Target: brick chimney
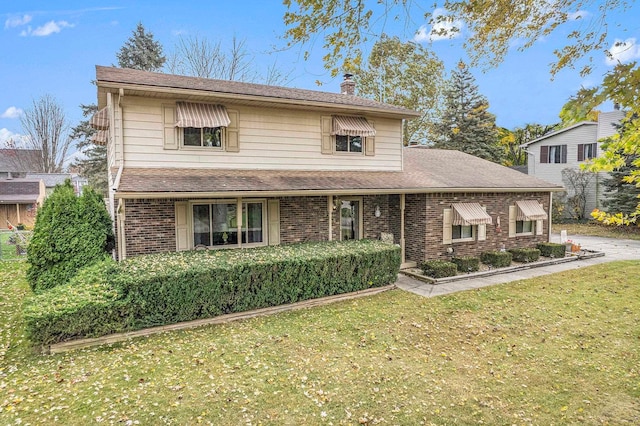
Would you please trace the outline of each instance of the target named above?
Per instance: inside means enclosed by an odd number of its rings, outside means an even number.
[[[351,95],[355,95],[355,88],[356,84],[352,79],[353,75],[348,73],[347,73],[343,75],[344,79],[340,86],[341,95],[342,94]]]

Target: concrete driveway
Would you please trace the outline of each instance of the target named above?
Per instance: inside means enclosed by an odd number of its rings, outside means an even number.
[[[568,237],[575,242],[580,244],[583,249],[593,250],[605,253],[605,256],[551,265],[520,271],[484,277],[480,277],[440,284],[431,284],[416,280],[404,275],[400,274],[396,283],[397,287],[426,297],[430,297],[478,288],[560,272],[618,260],[640,260],[640,241],[614,239],[598,237],[574,235]],[[553,234],[550,242],[560,243],[560,234]]]

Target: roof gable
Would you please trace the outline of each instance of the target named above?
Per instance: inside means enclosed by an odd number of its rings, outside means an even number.
[[[584,121],[573,125],[559,130],[548,133],[540,137],[519,146],[526,148],[531,145],[542,141],[551,137],[556,136],[563,133],[568,132],[580,127],[585,126],[596,126],[599,124],[596,122],[588,121]]]

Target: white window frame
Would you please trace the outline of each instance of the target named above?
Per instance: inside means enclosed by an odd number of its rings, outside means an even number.
[[[452,242],[471,242],[476,241],[477,233],[477,225],[452,225]],[[461,238],[454,238],[454,234],[453,229],[456,227],[461,227],[461,233],[460,231]],[[462,230],[467,227],[469,228],[471,232],[471,236],[469,237],[462,237],[463,233]]]
[[[334,153],[338,154],[351,155],[364,155],[366,147],[366,137],[361,136],[357,136],[343,135],[345,136],[337,135],[333,135],[332,140],[333,138],[333,147]],[[351,138],[356,138],[354,137],[359,137],[361,142],[361,151],[350,151],[351,142]],[[347,151],[341,151],[337,149],[338,138],[339,136],[347,138]]]
[[[236,228],[238,233],[238,240],[236,244],[222,245],[217,245],[205,246],[209,249],[247,248],[265,246],[269,244],[268,235],[268,219],[267,198],[261,198],[257,199],[251,198],[234,198],[230,199],[198,200],[189,201],[188,206],[188,212],[189,222],[188,226],[189,234],[189,243],[192,248],[195,248],[194,241],[194,224],[193,207],[197,205],[232,204],[236,203],[240,221],[238,222],[239,226]],[[247,230],[243,226],[242,210],[244,205],[250,203],[260,203],[262,206],[262,231],[263,241],[255,243],[242,243],[242,233]],[[238,221],[238,217],[235,219]]]
[[[220,128],[220,146],[204,146],[204,135],[203,128],[199,127],[194,129],[200,129],[201,137],[201,146],[185,145],[184,140],[184,132],[186,128],[178,128],[179,142],[181,149],[192,150],[190,149],[196,150],[219,151],[224,151],[226,142],[226,127],[222,126],[219,126],[212,129]]]
[[[527,220],[529,221],[520,221],[516,220],[516,236],[533,236],[535,233],[535,221]],[[522,223],[523,230],[524,228],[524,224],[528,222],[529,224],[530,222],[530,231],[518,232],[518,223]]]

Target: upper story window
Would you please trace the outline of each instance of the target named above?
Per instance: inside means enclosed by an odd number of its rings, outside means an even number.
[[[336,152],[340,152],[361,153],[363,146],[362,140],[363,140],[362,136],[336,135],[336,144],[335,148]]]
[[[540,146],[540,163],[567,163],[567,144],[562,145]]]
[[[183,146],[204,147],[209,147],[222,148],[223,144],[223,127],[218,127],[212,128],[208,127],[200,128],[188,127],[183,129]]]
[[[177,102],[176,107],[177,119],[176,126],[182,131],[179,135],[183,147],[224,148],[225,130],[231,122],[229,116],[225,107],[221,105],[194,103],[182,102]]]
[[[596,158],[597,154],[597,143],[592,143],[588,144],[578,144],[577,161],[583,161],[591,159]]]

